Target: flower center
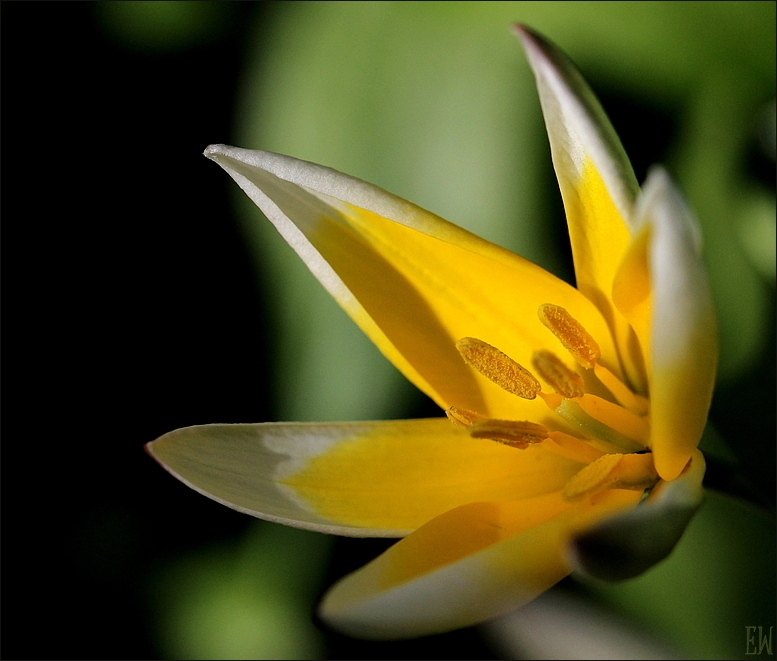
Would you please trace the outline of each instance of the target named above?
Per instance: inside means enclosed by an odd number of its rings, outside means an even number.
[[[545,350],[534,352],[532,366],[541,379],[551,387],[554,392],[545,392],[534,374],[495,347],[477,338],[464,337],[456,345],[465,362],[501,388],[519,397],[531,400],[539,396],[563,421],[555,431],[530,421],[492,419],[479,413],[452,406],[445,412],[451,421],[467,430],[471,437],[488,439],[521,449],[540,443],[558,453],[588,464],[569,481],[562,494],[568,500],[577,500],[607,488],[645,489],[654,485],[658,479],[647,444],[649,440],[649,401],[635,393],[615,375],[599,363],[601,354],[599,344],[565,308],[547,303],[538,309],[539,319],[554,335],[577,363],[577,369],[571,368],[553,352]],[[612,396],[604,398],[586,391],[586,383],[597,383]]]

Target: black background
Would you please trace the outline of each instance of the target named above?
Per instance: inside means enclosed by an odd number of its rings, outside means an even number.
[[[261,6],[237,6],[221,38],[181,53],[149,55],[121,47],[102,32],[92,3],[6,3],[2,4],[3,487],[3,657],[8,658],[155,658],[144,581],[152,564],[211,539],[239,535],[245,518],[181,488],[144,453],[143,444],[171,429],[199,422],[268,418],[263,389],[266,366],[260,296],[227,199],[227,182],[218,178],[201,152],[209,142],[228,142],[233,92],[240,62],[245,14],[264,10]]]

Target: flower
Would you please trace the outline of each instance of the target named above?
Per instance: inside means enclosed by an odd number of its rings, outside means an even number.
[[[224,168],[259,207],[335,299],[393,363],[444,410],[448,418],[403,421],[206,425],[174,430],[148,445],[149,452],[176,477],[210,498],[260,518],[317,531],[354,536],[405,537],[382,555],[335,585],[322,601],[321,616],[340,630],[357,636],[383,638],[419,636],[473,624],[522,606],[576,568],[604,578],[619,579],[638,574],[668,555],[701,501],[704,460],[697,448],[710,404],[717,355],[714,313],[700,253],[700,234],[679,193],[661,168],[652,170],[641,192],[622,146],[590,89],[561,51],[527,28],[516,26],[536,77],[569,226],[578,289],[527,261],[378,188],[328,168],[271,153],[214,145],[204,153]]]

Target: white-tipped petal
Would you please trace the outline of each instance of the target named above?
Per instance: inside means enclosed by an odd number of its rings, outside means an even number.
[[[507,503],[472,503],[446,513],[419,529],[360,570],[344,578],[327,593],[320,607],[320,616],[337,630],[359,638],[406,638],[438,633],[470,625],[523,605],[570,572],[563,554],[563,537],[568,525],[568,516],[553,517],[569,509],[558,495],[542,499],[542,509],[528,511],[529,526],[522,530],[516,524],[515,506]]]
[[[273,423],[193,426],[169,432],[147,446],[149,453],[176,477],[202,494],[239,511],[261,518],[305,529],[358,537],[400,537],[448,510],[469,502],[492,499],[523,499],[558,490],[582,465],[538,446],[522,452],[485,439],[474,439],[444,418],[420,420],[340,423]]]
[[[599,102],[580,73],[563,52],[542,36],[526,27],[518,25],[515,30],[523,45],[535,76],[552,151],[552,155],[562,192],[569,188],[576,188],[583,175],[587,159],[591,159],[621,216],[628,224],[639,187],[629,160],[616,133]]]
[[[700,235],[695,220],[679,192],[663,168],[654,168],[649,174],[638,204],[637,219],[640,224],[650,226],[651,237],[648,253],[652,298],[652,314],[650,352],[651,445],[658,473],[666,480],[672,480],[680,474],[697,446],[706,422],[714,385],[717,362],[717,338],[715,314],[705,268],[699,253]]]
[[[523,26],[516,26],[516,32],[523,45],[535,76],[551,148],[553,162],[564,204],[568,224],[578,289],[597,306],[607,321],[620,351],[622,367],[631,383],[643,391],[646,385],[644,366],[638,351],[634,351],[629,325],[613,307],[611,297],[613,282],[631,243],[634,228],[632,223],[633,207],[639,188],[631,166],[618,137],[595,96],[577,69],[559,49],[543,37]]]
[[[303,529],[326,533],[360,537],[397,537],[407,534],[408,530],[380,530],[344,525],[320,516],[291,490],[282,484],[283,479],[306,465],[311,459],[324,453],[337,443],[365,432],[364,427],[352,422],[346,425],[303,423],[259,423],[255,424],[215,424],[186,427],[169,432],[146,446],[147,451],[170,473],[192,489],[226,506],[254,517]]]
[[[274,154],[215,145],[205,153],[225,169],[261,209],[335,299],[383,352],[408,378],[446,410],[451,404],[501,417],[517,411],[514,398],[465,365],[455,347],[456,340],[469,335],[490,343],[520,362],[528,363],[536,349],[550,349],[555,341],[535,316],[539,306],[550,301],[563,307],[602,340],[602,362],[619,373],[618,358],[602,315],[582,293],[535,265],[378,188],[321,166]],[[547,415],[547,409],[537,401],[523,415],[541,418]]]
[[[573,533],[635,503],[634,492],[610,491],[595,504],[569,505],[558,493],[520,502],[483,502],[466,505],[441,515],[396,544],[363,568],[341,580],[326,595],[319,610],[322,618],[335,628],[357,638],[405,638],[439,633],[474,624],[518,608],[533,599],[570,572],[566,546]]]

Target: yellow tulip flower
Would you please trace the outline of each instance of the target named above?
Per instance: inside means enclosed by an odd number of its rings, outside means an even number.
[[[557,48],[524,26],[515,27],[534,71],[570,231],[577,282],[576,289],[535,265],[381,189],[328,168],[273,153],[213,145],[204,154],[224,168],[259,207],[335,299],[396,367],[443,409],[447,417],[402,421],[204,425],[172,431],[148,445],[149,452],[171,473],[196,490],[228,506],[260,518],[315,531],[352,536],[404,537],[379,557],[333,586],[320,605],[322,618],[341,631],[361,637],[396,638],[432,634],[470,625],[522,606],[575,569],[612,580],[636,575],[668,555],[701,501],[704,460],[697,448],[710,406],[717,356],[715,319],[700,250],[698,226],[665,171],[655,168],[640,191],[625,153],[604,112],[578,72]]]

